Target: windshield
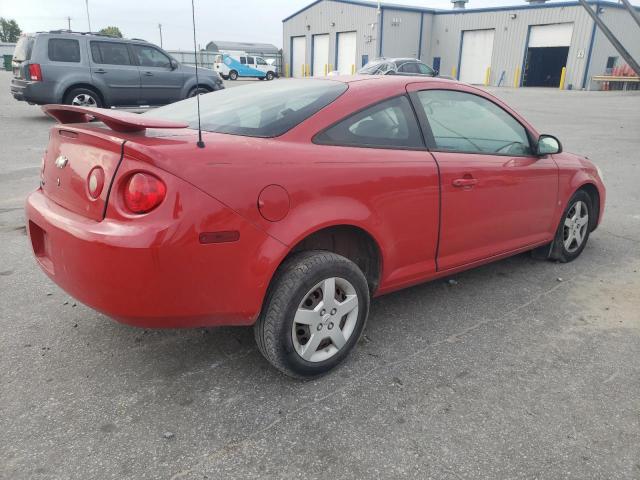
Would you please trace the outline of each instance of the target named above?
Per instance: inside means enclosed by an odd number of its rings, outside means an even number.
[[[200,96],[201,123],[203,131],[260,137],[273,137],[281,135],[329,104],[347,90],[346,83],[328,80],[280,80],[273,82],[256,84],[225,89]],[[160,119],[188,122],[190,128],[197,128],[197,106],[195,97],[150,111],[144,114]]]
[[[34,41],[34,37],[25,35],[22,35],[19,39],[16,45],[15,50],[13,56],[13,60],[19,62],[23,62],[29,60],[31,56],[31,53]]]

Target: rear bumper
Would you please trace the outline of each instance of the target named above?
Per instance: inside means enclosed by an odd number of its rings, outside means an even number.
[[[17,100],[41,105],[53,103],[60,103],[54,93],[54,86],[46,82],[34,82],[17,78],[13,78],[11,82],[10,89],[11,95]]]
[[[146,328],[172,328],[229,325],[249,325],[255,322],[269,281],[275,267],[271,263],[282,256],[283,245],[254,227],[207,195],[195,189],[180,196],[181,205],[187,208],[198,202],[206,214],[198,216],[186,215],[179,219],[175,219],[175,205],[166,205],[173,214],[168,218],[107,219],[97,222],[75,214],[50,201],[40,189],[32,193],[26,203],[27,229],[37,262],[48,276],[63,289],[83,303],[123,323]],[[240,240],[229,243],[203,244],[199,241],[200,227],[203,231],[222,230],[236,230],[240,232]]]

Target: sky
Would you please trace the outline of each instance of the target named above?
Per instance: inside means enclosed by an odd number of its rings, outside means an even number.
[[[196,12],[196,36],[198,44],[203,48],[210,40],[261,42],[282,46],[282,20],[312,2],[312,0],[195,0]],[[162,24],[163,46],[167,50],[193,49],[191,22],[191,0],[88,0],[92,31],[97,31],[106,26],[118,26],[125,36],[131,38],[141,38],[160,45],[158,24]],[[89,31],[84,0],[0,0],[0,17],[15,19],[23,31],[29,32],[68,28],[67,17],[71,17],[71,29],[78,31]],[[394,3],[432,8],[451,9],[450,0],[390,0]],[[469,0],[468,8],[525,4],[524,0]],[[637,5],[640,0],[632,0]]]

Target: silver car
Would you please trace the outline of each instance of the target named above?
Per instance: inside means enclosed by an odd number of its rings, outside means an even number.
[[[181,64],[160,48],[143,40],[113,38],[109,36],[61,31],[54,31],[46,33],[28,34],[20,37],[15,50],[12,67],[14,77],[11,83],[11,93],[15,99],[33,104],[59,103],[95,107],[159,105],[171,103],[201,93],[210,92],[224,88],[222,80],[215,71],[208,69],[199,69],[199,82],[196,83],[195,67]]]
[[[431,67],[417,59],[411,58],[378,58],[368,63],[357,72],[358,74],[379,75],[388,75],[392,74],[403,75],[412,75],[433,77],[437,76],[437,72]]]

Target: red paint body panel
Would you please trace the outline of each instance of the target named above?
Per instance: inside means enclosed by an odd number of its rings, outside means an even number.
[[[211,325],[249,325],[257,319],[269,284],[279,265],[297,244],[316,231],[332,226],[351,225],[368,233],[379,247],[381,270],[376,296],[492,261],[550,242],[567,200],[582,184],[591,183],[598,189],[603,214],[605,190],[592,163],[567,153],[539,158],[318,145],[311,142],[315,134],[353,112],[387,98],[426,88],[448,88],[480,94],[508,110],[535,136],[537,132],[506,105],[474,87],[438,79],[417,82],[409,77],[349,78],[347,91],[331,104],[278,138],[256,138],[204,132],[205,149],[196,148],[197,132],[187,129],[154,130],[160,124],[145,118],[143,131],[114,132],[103,125],[92,123],[54,127],[45,165],[45,186],[28,197],[26,208],[31,239],[39,264],[52,279],[80,301],[123,322],[146,327],[180,327]],[[136,172],[152,173],[167,185],[167,197],[158,208],[141,216],[127,212],[122,195],[123,184]],[[103,166],[108,186],[92,204],[86,189],[86,176],[95,165]],[[53,161],[62,151],[71,162],[61,187],[54,187]],[[478,181],[466,186],[454,186],[454,181],[470,177]],[[219,238],[231,241],[202,243],[201,238]]]

